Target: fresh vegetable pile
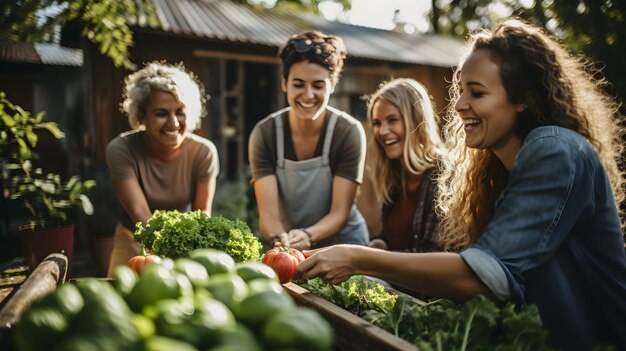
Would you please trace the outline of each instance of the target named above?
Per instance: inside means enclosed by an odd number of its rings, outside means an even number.
[[[139,276],[130,267],[122,266],[115,270],[113,283],[90,278],[82,279],[73,284],[64,284],[51,294],[33,304],[23,315],[14,333],[15,345],[21,351],[40,350],[144,350],[148,351],[237,350],[259,351],[264,350],[332,350],[332,331],[327,322],[313,310],[297,306],[279,283],[276,275],[271,268],[259,262],[235,263],[231,256],[211,248],[191,252],[189,258],[181,258],[174,261],[166,258],[160,263],[146,265]]]
[[[193,250],[203,248],[212,248],[226,252],[237,262],[243,262],[251,260],[259,261],[261,257],[262,244],[252,232],[245,222],[238,220],[230,220],[220,216],[208,217],[205,213],[198,211],[183,213],[176,211],[170,211],[156,210],[148,221],[145,227],[138,223],[134,234],[135,238],[154,254],[163,257],[174,258],[185,257]]]
[[[544,328],[535,305],[523,305],[517,308],[511,302],[500,308],[483,296],[479,296],[462,304],[458,304],[450,300],[440,299],[421,305],[414,299],[406,294],[392,295],[387,292],[382,285],[359,276],[355,276],[335,287],[317,278],[302,285],[308,290],[343,308],[391,333],[416,345],[419,350],[547,350],[546,341],[549,332]]]

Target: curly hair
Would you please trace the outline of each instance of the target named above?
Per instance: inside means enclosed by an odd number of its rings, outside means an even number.
[[[334,84],[338,81],[342,71],[347,52],[344,45],[343,40],[339,37],[331,35],[327,35],[319,31],[309,31],[291,36],[284,46],[278,51],[278,56],[281,60],[282,74],[283,78],[287,80],[292,65],[299,62],[306,61],[317,64],[327,69],[331,72],[331,77]]]
[[[146,113],[146,108],[152,92],[157,91],[171,92],[180,104],[184,106],[189,130],[192,131],[200,128],[201,120],[206,114],[205,103],[206,99],[204,86],[192,72],[185,69],[182,63],[173,65],[160,61],[154,61],[145,64],[144,68],[127,76],[124,81],[125,85],[123,92],[123,101],[121,105],[122,111],[128,115],[128,120],[132,129],[142,128]]]
[[[374,104],[380,99],[384,99],[395,106],[399,110],[406,133],[403,146],[403,163],[411,174],[418,175],[431,168],[435,167],[438,159],[444,154],[445,148],[440,136],[439,121],[432,100],[425,87],[413,79],[403,78],[398,78],[381,85],[368,101],[368,119],[371,120]],[[370,134],[368,152],[373,181],[376,186],[375,191],[378,198],[388,204],[392,203],[392,195],[400,191],[405,191],[405,177],[403,177],[403,168],[400,163],[387,158],[383,148],[371,132]]]
[[[601,75],[587,61],[575,57],[537,27],[518,19],[510,19],[496,26],[491,30],[482,30],[470,36],[468,44],[468,53],[463,57],[462,62],[475,50],[489,50],[492,61],[500,66],[500,78],[511,104],[524,104],[527,108],[516,116],[516,134],[522,141],[533,128],[545,125],[555,125],[571,129],[585,137],[596,150],[608,175],[618,209],[625,197],[622,153],[624,149],[621,132],[617,126],[619,117],[618,104],[603,91],[607,81],[594,78]],[[454,75],[450,91],[451,103],[448,107],[443,133],[446,145],[451,150],[442,163],[437,200],[439,214],[443,216],[440,235],[445,247],[450,250],[459,250],[476,243],[493,217],[497,198],[506,185],[509,173],[490,150],[469,149],[465,144],[465,136],[461,120],[455,110],[454,104],[459,98],[459,81],[462,68],[460,64]]]

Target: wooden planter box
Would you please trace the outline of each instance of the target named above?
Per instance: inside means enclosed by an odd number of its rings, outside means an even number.
[[[368,322],[324,299],[312,293],[300,286],[292,283],[288,283],[283,285],[287,291],[294,299],[297,304],[306,307],[312,308],[323,316],[330,324],[334,331],[335,345],[336,349],[348,351],[357,350],[373,350],[377,351],[390,350],[399,350],[416,351],[416,347],[408,342]]]

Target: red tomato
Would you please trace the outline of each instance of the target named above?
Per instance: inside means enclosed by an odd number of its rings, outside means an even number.
[[[160,257],[155,255],[146,255],[145,249],[142,246],[141,250],[141,254],[130,259],[128,261],[127,265],[133,270],[137,273],[140,274],[145,267],[150,264],[156,263],[160,264],[162,261]]]
[[[289,282],[295,273],[297,265],[305,259],[302,253],[296,249],[279,246],[281,247],[276,247],[266,252],[262,260],[263,263],[271,267],[277,274],[282,285]]]
[[[298,250],[293,248],[289,248],[291,254],[294,256],[298,259],[298,263],[300,263],[305,260],[305,257],[302,252]]]

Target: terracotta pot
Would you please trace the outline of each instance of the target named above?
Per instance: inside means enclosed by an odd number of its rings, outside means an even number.
[[[74,224],[53,227],[43,228],[31,224],[19,227],[19,232],[21,239],[23,252],[26,263],[32,271],[36,268],[38,264],[46,258],[50,253],[62,253],[68,258],[68,276],[71,276],[72,260],[73,256]]]

